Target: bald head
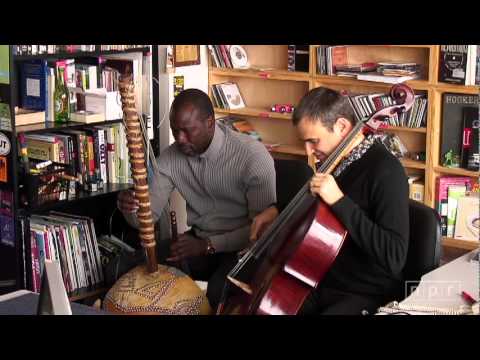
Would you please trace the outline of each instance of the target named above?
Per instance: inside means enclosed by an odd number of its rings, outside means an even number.
[[[213,109],[211,102],[207,94],[197,89],[188,89],[183,91],[177,96],[172,104],[170,115],[170,126],[179,151],[188,156],[194,156],[203,153],[209,146],[213,137],[215,129],[215,123]]]

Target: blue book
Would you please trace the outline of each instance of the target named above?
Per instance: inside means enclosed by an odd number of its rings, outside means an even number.
[[[39,59],[23,61],[20,65],[20,89],[21,93],[20,98],[22,108],[26,109],[44,111],[46,110],[47,86],[47,61]]]
[[[14,219],[11,217],[6,215],[0,214],[0,243],[1,243],[8,246],[14,247],[15,245],[14,223]]]

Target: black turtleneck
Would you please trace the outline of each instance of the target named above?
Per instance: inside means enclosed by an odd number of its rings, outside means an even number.
[[[396,293],[402,283],[402,270],[406,260],[409,236],[408,183],[405,172],[399,161],[380,144],[374,143],[362,157],[349,165],[336,180],[345,196],[332,206],[332,211],[344,225],[349,233],[344,246],[321,285],[349,292],[370,295],[384,295]]]

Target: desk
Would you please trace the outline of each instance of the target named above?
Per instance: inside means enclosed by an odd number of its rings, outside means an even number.
[[[26,290],[21,290],[0,296],[0,315],[36,315],[39,296],[39,294]],[[104,315],[109,313],[88,306],[76,303],[71,303],[72,315]]]
[[[411,295],[401,302],[402,305],[415,305],[439,307],[455,307],[467,304],[460,295],[463,290],[471,295],[476,301],[479,301],[479,261],[472,261],[473,257],[478,253],[479,249],[476,249],[438,268],[433,271],[422,276],[420,284]]]
[[[417,308],[419,310],[418,314],[425,313],[419,309],[427,307],[441,309],[456,309],[467,304],[461,295],[462,291],[466,292],[474,298],[478,304],[480,291],[479,286],[480,278],[478,257],[479,249],[476,249],[422,276],[419,286],[405,299],[398,304],[399,307],[405,309]],[[384,309],[380,308],[378,314],[382,314]],[[410,312],[414,315],[418,312]],[[473,260],[475,256],[477,260]]]

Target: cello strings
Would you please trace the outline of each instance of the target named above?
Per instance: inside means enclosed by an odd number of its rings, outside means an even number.
[[[235,277],[238,273],[249,261],[254,256],[257,260],[263,252],[268,248],[271,243],[275,240],[276,236],[280,230],[280,226],[284,223],[285,218],[290,217],[293,212],[297,210],[297,208],[304,198],[305,194],[308,194],[309,186],[309,182],[307,182],[267,230],[250,249],[239,261],[235,267],[231,271],[230,276]],[[324,162],[317,172],[322,172],[330,166],[344,149],[351,140],[364,125],[362,119],[359,118],[353,106],[350,97],[348,97],[349,102],[354,111],[357,122],[353,130]]]

